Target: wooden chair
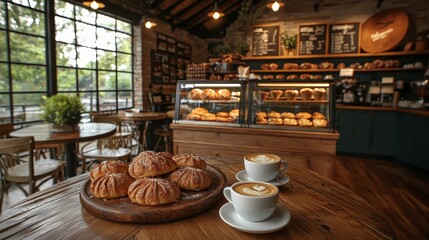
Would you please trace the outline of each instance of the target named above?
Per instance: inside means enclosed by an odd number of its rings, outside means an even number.
[[[27,196],[38,191],[40,186],[49,179],[53,179],[55,183],[63,180],[64,176],[64,161],[52,159],[46,159],[35,161],[34,154],[35,143],[33,137],[23,137],[17,138],[0,139],[0,159],[1,183],[0,212],[1,212],[2,205],[5,192],[8,191],[9,187],[13,185],[17,186]],[[29,184],[29,192],[24,188],[23,184]],[[38,184],[37,181],[41,181]]]
[[[84,143],[80,148],[79,152],[79,156],[81,160],[82,166],[82,173],[83,173],[90,169],[91,165],[102,161],[114,160],[129,161],[132,152],[131,148],[132,144],[132,135],[129,131],[125,131],[125,127],[123,127],[120,119],[117,114],[95,114],[93,117],[94,122],[98,122],[111,123],[117,125],[117,132],[112,136],[105,138],[99,139],[95,141]]]
[[[14,127],[13,124],[9,123],[3,123],[5,124],[0,124],[0,139],[10,138],[9,134],[14,131]]]

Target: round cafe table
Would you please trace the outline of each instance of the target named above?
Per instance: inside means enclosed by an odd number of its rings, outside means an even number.
[[[227,202],[224,197],[205,211],[199,213],[189,217],[167,222],[134,224],[104,220],[93,215],[83,208],[78,197],[83,185],[88,181],[88,173],[66,180],[51,187],[31,195],[0,215],[0,239],[159,239],[292,239],[396,239],[395,235],[390,225],[362,198],[336,182],[304,168],[291,167],[286,171],[291,180],[284,186],[280,187],[280,204],[290,212],[291,218],[289,223],[278,231],[264,234],[253,234],[240,231],[226,224],[219,215],[220,208]],[[243,163],[231,160],[218,158],[206,159],[209,165],[218,169],[224,173],[227,179],[227,186],[232,185],[236,181],[235,174],[243,169]]]
[[[64,144],[64,156],[66,164],[66,169],[65,174],[67,178],[76,176],[76,169],[78,162],[76,152],[76,144],[79,142],[83,142],[90,141],[110,136],[114,134],[116,130],[116,126],[114,124],[106,123],[86,123],[79,126],[79,131],[60,133],[62,132],[50,132],[49,128],[49,124],[43,124],[33,125],[19,129],[11,133],[10,136],[15,137],[33,136],[36,144]]]

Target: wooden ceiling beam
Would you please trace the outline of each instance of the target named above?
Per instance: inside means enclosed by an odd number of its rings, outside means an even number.
[[[211,10],[213,7],[213,1],[200,1],[196,4],[194,4],[182,11],[176,14],[176,18],[184,22],[191,21],[196,18],[194,17],[197,15],[207,11],[207,12]]]
[[[206,22],[210,20],[210,19],[207,15],[210,10],[211,12],[211,8],[209,11],[202,12],[199,14],[198,15],[197,19],[196,19],[192,21],[187,21],[189,24],[190,22],[189,29],[192,29],[196,27],[194,26],[202,25]],[[228,9],[235,4],[239,3],[239,5],[241,5],[240,0],[236,1],[236,0],[233,1],[231,0],[226,3],[219,6],[218,4],[218,10],[225,13],[227,9]]]

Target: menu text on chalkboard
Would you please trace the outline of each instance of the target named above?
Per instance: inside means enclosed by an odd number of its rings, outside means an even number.
[[[254,27],[252,34],[252,56],[279,56],[279,26],[262,26],[260,27]]]
[[[343,23],[341,24],[333,24],[329,25],[329,34],[330,38],[329,39],[329,53],[332,54],[358,53],[359,49],[359,37],[360,33],[359,31],[360,23]]]
[[[299,51],[299,55],[307,55],[322,54],[326,54],[327,24],[315,24],[313,25],[303,25],[299,26],[299,45],[298,43]]]

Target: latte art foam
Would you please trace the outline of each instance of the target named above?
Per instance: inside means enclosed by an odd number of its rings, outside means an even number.
[[[235,191],[241,194],[249,196],[255,196],[259,197],[266,196],[270,196],[276,194],[279,190],[275,187],[263,184],[257,183],[245,183],[235,186],[234,189]]]
[[[278,156],[269,154],[260,154],[258,155],[248,155],[246,159],[248,159],[250,161],[258,163],[274,163],[280,161],[280,158]]]

